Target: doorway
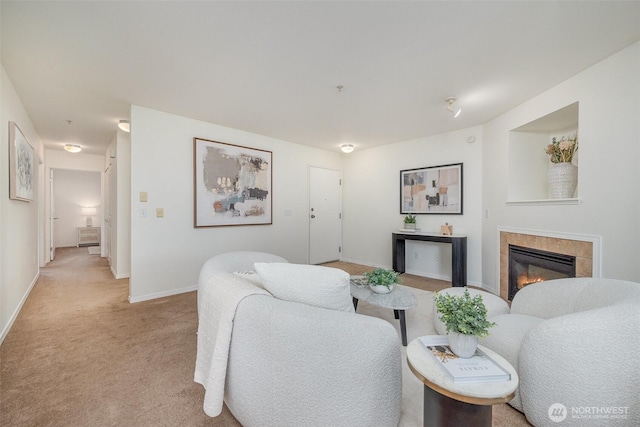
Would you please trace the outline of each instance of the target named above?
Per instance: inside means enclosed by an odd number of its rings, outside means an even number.
[[[50,214],[50,247],[51,261],[55,255],[55,247],[75,247],[83,243],[79,239],[82,230],[89,228],[100,235],[102,187],[100,172],[50,168],[50,189],[51,193]]]
[[[342,217],[342,183],[340,171],[315,167],[309,167],[310,194],[309,215],[309,264],[319,264],[339,260],[341,255]]]

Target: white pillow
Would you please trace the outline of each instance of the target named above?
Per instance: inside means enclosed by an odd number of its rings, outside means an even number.
[[[321,266],[285,263],[255,263],[254,268],[261,278],[264,286],[274,297],[284,300],[342,311],[355,312],[350,292],[350,275],[344,271],[339,269]]]

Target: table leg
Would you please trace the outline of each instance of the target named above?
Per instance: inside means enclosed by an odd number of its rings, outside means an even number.
[[[407,346],[406,324],[405,311],[405,310],[394,310],[399,316],[401,329],[402,343],[403,346]]]
[[[358,300],[357,298],[353,297],[352,299],[354,307],[354,311],[356,311],[357,310]]]
[[[445,396],[433,390],[425,385],[424,390],[423,415],[423,427],[430,427],[491,427],[492,423],[492,405],[476,405],[463,402]]]
[[[399,237],[392,233],[392,266],[393,270],[401,274],[405,272],[405,240]]]

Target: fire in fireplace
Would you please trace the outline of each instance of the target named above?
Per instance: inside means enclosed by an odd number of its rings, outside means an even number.
[[[525,286],[530,284],[547,280],[571,277],[575,277],[576,269],[576,257],[568,255],[561,254],[513,245],[509,245],[508,259],[509,265],[509,278],[508,282],[509,286],[508,299],[512,300],[516,293]]]

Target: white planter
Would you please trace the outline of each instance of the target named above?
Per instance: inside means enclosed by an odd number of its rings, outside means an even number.
[[[574,194],[577,183],[578,167],[569,162],[565,162],[563,163],[552,163],[549,168],[547,173],[549,196],[551,199],[572,198]]]
[[[478,337],[475,335],[470,335],[462,334],[455,332],[449,332],[448,339],[451,350],[458,356],[462,358],[469,358],[473,356],[477,348],[478,341]]]
[[[393,286],[393,284],[388,287],[388,289],[386,286],[376,285],[378,286],[369,285],[370,288],[373,292],[381,294],[385,294],[391,292],[393,289],[394,284]]]
[[[416,229],[416,223],[404,223],[404,229]]]

